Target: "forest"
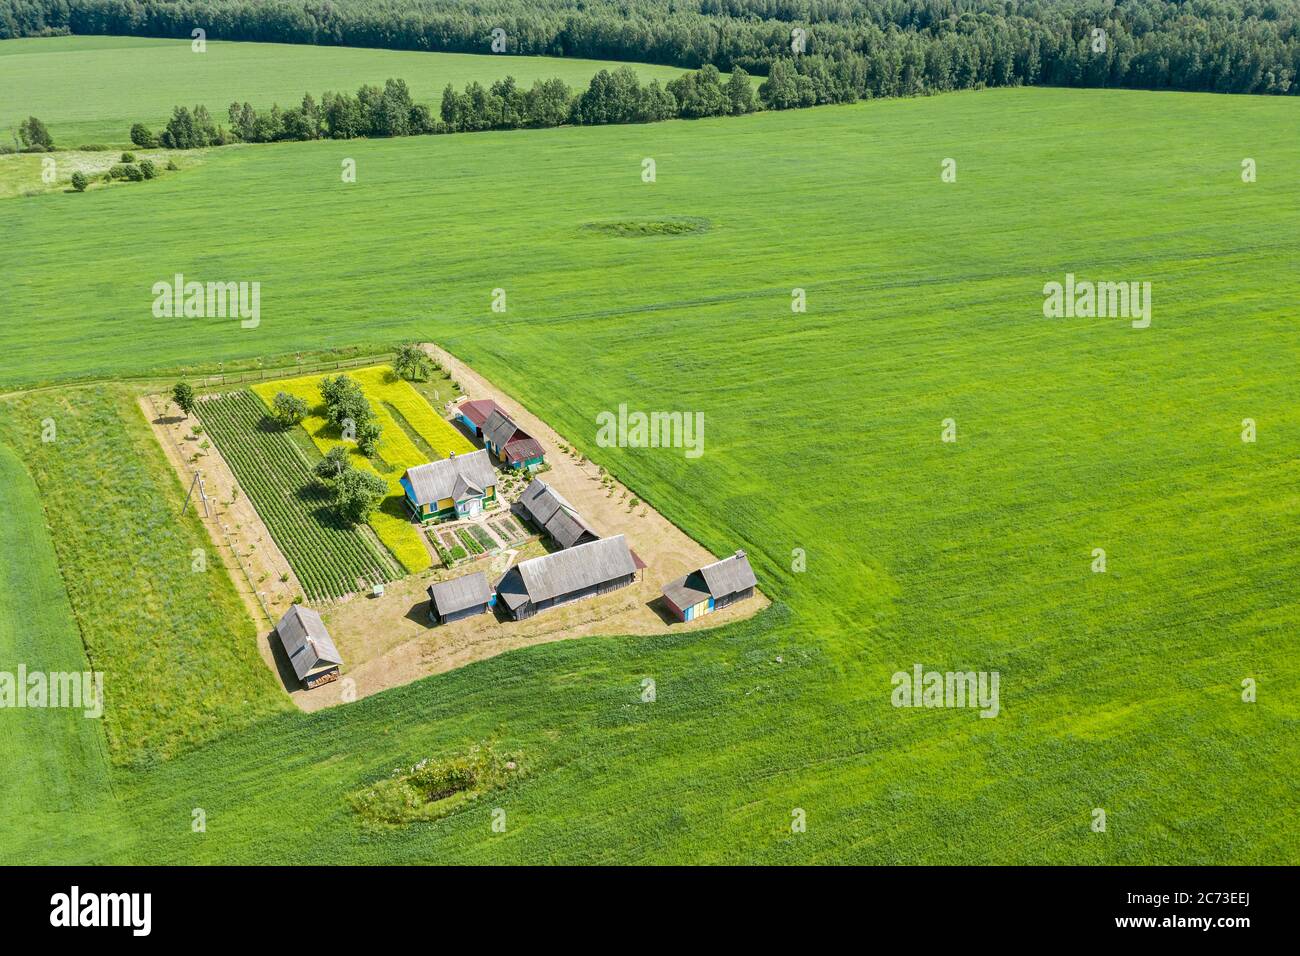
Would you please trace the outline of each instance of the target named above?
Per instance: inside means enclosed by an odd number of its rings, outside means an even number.
[[[777,61],[794,59],[780,68],[809,78],[790,81],[789,105],[1000,86],[1039,85],[1286,94],[1300,93],[1300,0],[1136,0],[1121,6],[1102,0],[895,0],[868,4],[831,0],[321,0],[0,0],[0,38],[69,34],[105,34],[189,38],[196,27],[215,39],[515,55],[554,55],[663,64],[695,69],[708,63],[725,72],[738,67],[765,76]]]

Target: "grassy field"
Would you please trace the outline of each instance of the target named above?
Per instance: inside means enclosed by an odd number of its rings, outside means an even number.
[[[32,113],[45,121],[59,147],[70,148],[86,144],[130,145],[128,131],[134,121],[162,127],[176,105],[204,104],[223,125],[228,104],[247,101],[258,108],[298,105],[306,91],[318,100],[324,91],[354,91],[363,84],[382,85],[388,77],[405,79],[416,102],[429,104],[436,114],[444,87],[451,82],[458,90],[471,80],[487,85],[510,74],[526,87],[538,79],[562,78],[572,87],[583,87],[598,70],[622,65],[582,59],[416,52],[353,48],[208,41],[205,54],[191,52],[191,40],[93,36],[0,40],[0,88],[11,92],[0,107],[0,128],[6,141],[17,123]],[[685,71],[670,67],[630,63],[643,79],[666,82]]]
[[[472,452],[475,448],[455,427],[438,416],[425,398],[409,383],[397,377],[387,365],[346,371],[365,392],[382,432],[374,460],[358,452],[353,442],[342,440],[337,429],[327,420],[319,389],[322,374],[256,384],[252,389],[270,409],[276,392],[284,391],[304,399],[312,411],[301,423],[322,455],[340,444],[348,449],[353,466],[373,472],[387,483],[389,494],[368,521],[381,541],[408,572],[414,573],[428,569],[432,561],[419,529],[412,523],[400,481],[408,468],[456,453]],[[395,417],[394,410],[411,429],[414,439]]]
[[[13,238],[0,380],[14,384],[180,363],[195,353],[229,361],[311,347],[436,339],[500,384],[718,555],[744,546],[776,606],[745,624],[665,638],[596,638],[529,648],[322,713],[276,717],[116,781],[137,840],[128,858],[172,861],[625,861],[1189,863],[1300,862],[1293,792],[1299,663],[1294,652],[1300,560],[1300,395],[1293,311],[1300,292],[1297,106],[1292,100],[1105,91],[1005,90],[715,121],[214,151],[203,166],[143,190],[23,199],[0,206],[0,231]],[[507,793],[508,832],[492,833],[487,806],[388,835],[364,832],[344,803],[347,794],[427,755],[451,755],[490,736],[529,762],[529,777]],[[262,280],[262,325],[250,331],[229,320],[152,320],[149,287],[177,271],[199,279]],[[998,670],[1002,715],[891,708],[891,675],[919,663],[936,670]],[[1152,282],[1152,327],[1115,319],[1044,319],[1042,285],[1065,277]],[[626,401],[632,409],[703,411],[705,452],[597,447],[595,416]],[[197,804],[222,824],[197,841],[179,824]],[[708,225],[683,235],[654,225],[684,217]],[[60,552],[73,596],[86,569]],[[358,160],[358,183],[338,182],[342,157]],[[47,510],[64,498],[37,472]],[[655,704],[638,702],[645,676],[659,685]],[[1259,681],[1258,702],[1240,701],[1243,678]],[[1089,831],[1094,807],[1107,809],[1107,833]],[[806,289],[808,312],[791,313],[791,289]],[[807,811],[808,832],[790,833],[792,809]],[[1241,182],[1242,158],[1257,160],[1259,181]],[[641,182],[642,158],[657,160],[657,183]],[[490,311],[494,288],[508,290],[507,313]],[[939,179],[945,157],[958,160],[958,182]],[[1239,439],[1245,417],[1258,422],[1258,442]],[[1089,570],[1096,547],[1107,550],[1107,573]],[[957,443],[939,440],[946,418],[956,419]]]
[[[314,480],[309,463],[287,434],[276,427],[267,427],[266,406],[248,390],[238,390],[199,403],[196,412],[254,506],[311,600],[340,596],[357,591],[359,578],[370,584],[392,580],[389,563],[359,530],[343,526],[330,515],[327,497],[313,491]]]
[[[146,765],[235,730],[290,705],[257,651],[255,630],[198,518],[179,516],[184,492],[129,394],[124,389],[84,389],[12,397],[1,404],[0,439],[22,453],[38,486],[74,613],[92,667],[106,674],[104,728],[112,761],[125,765]],[[54,441],[42,441],[48,422],[52,424]]]

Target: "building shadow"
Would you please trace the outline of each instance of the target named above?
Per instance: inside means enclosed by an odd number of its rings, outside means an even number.
[[[302,684],[294,670],[277,632],[273,628],[267,638],[276,666],[277,674],[288,693],[303,689]]]
[[[665,624],[670,626],[674,624],[679,624],[683,623],[669,607],[665,598],[661,595],[648,602],[645,606],[656,613]]]
[[[408,620],[428,628],[436,626],[436,622],[430,619],[431,604],[431,600],[426,598],[413,605],[404,616]]]

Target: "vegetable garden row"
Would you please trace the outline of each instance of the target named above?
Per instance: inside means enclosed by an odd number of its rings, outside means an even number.
[[[337,525],[325,500],[312,499],[313,476],[308,463],[286,434],[265,426],[266,408],[252,392],[241,390],[198,402],[198,415],[262,518],[311,600],[340,596],[357,590],[360,581],[369,584],[394,580],[389,562],[380,556],[361,530]]]

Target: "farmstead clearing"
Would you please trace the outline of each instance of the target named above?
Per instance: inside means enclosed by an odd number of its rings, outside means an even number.
[[[551,428],[466,365],[435,345],[422,348],[474,401],[493,401],[549,450],[544,478],[604,534],[624,533],[647,566],[636,586],[599,600],[575,603],[523,622],[500,621],[490,614],[432,628],[427,614],[429,584],[469,573],[465,570],[409,566],[400,574],[382,548],[429,551],[401,501],[384,500],[377,536],[333,527],[316,504],[300,513],[294,509],[311,480],[309,462],[268,416],[276,393],[287,392],[303,399],[311,409],[300,425],[322,453],[343,445],[351,458],[401,490],[392,477],[435,456],[474,451],[474,444],[386,365],[347,371],[382,413],[384,432],[373,461],[339,438],[320,405],[320,374],[254,384],[261,405],[241,389],[198,397],[198,414],[207,431],[186,415],[158,416],[167,399],[140,400],[183,486],[200,470],[206,485],[210,515],[194,500],[215,544],[237,566],[236,583],[259,623],[276,622],[303,592],[294,564],[309,569],[308,581],[357,555],[357,576],[336,578],[325,591],[304,589],[309,603],[317,604],[343,658],[342,680],[309,690],[298,687],[278,653],[274,632],[260,627],[258,649],[301,709],[310,711],[348,701],[520,647],[574,637],[621,634],[667,634],[671,628],[716,626],[753,615],[770,603],[761,594],[697,623],[672,625],[661,606],[662,585],[714,559],[706,550],[576,452]],[[492,552],[471,563],[495,583],[512,564],[547,551],[535,533],[516,547]],[[331,545],[327,532],[354,536]],[[381,595],[357,593],[386,582]],[[234,449],[240,463],[233,473],[227,459]],[[260,443],[248,452],[241,450],[249,439]]]

